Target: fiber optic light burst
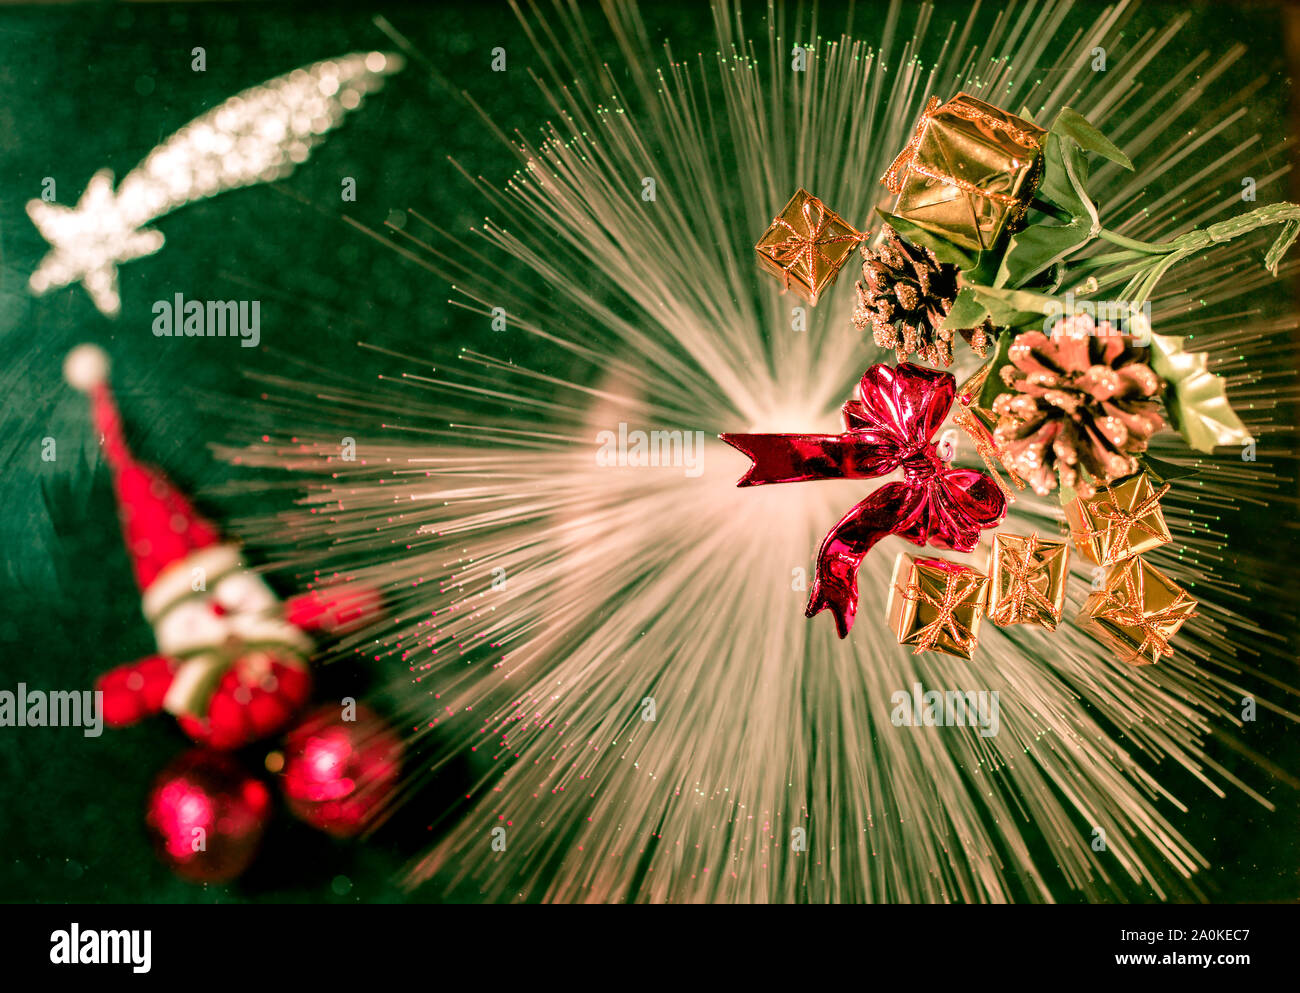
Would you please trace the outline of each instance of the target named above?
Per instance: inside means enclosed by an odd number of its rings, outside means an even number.
[[[410,870],[410,883],[471,881],[486,898],[607,901],[1050,900],[1066,895],[1159,899],[1200,894],[1194,875],[1211,864],[1178,827],[1190,803],[1235,790],[1268,801],[1206,754],[1207,737],[1231,732],[1248,691],[1274,716],[1294,720],[1294,692],[1276,679],[1281,643],[1233,609],[1279,576],[1277,563],[1226,554],[1221,518],[1240,505],[1289,502],[1292,486],[1270,468],[1273,409],[1296,398],[1279,346],[1295,324],[1260,316],[1254,299],[1270,278],[1243,256],[1210,256],[1170,275],[1152,307],[1157,332],[1197,335],[1261,446],[1257,463],[1223,452],[1164,502],[1179,551],[1150,556],[1192,584],[1203,608],[1182,630],[1176,658],[1136,671],[1076,627],[987,629],[973,663],[899,648],[882,623],[894,547],[868,558],[859,577],[862,621],[843,644],[800,611],[818,538],[865,488],[854,482],[736,490],[745,458],[706,440],[701,471],[597,464],[597,434],[620,425],[685,432],[833,430],[835,408],[865,366],[889,358],[851,325],[852,289],[833,286],[794,332],[790,299],[752,267],[752,241],[795,187],[814,189],[852,221],[865,223],[885,193],[877,183],[928,95],[969,91],[1049,120],[1068,100],[1140,160],[1143,184],[1107,166],[1096,173],[1105,211],[1126,235],[1151,240],[1236,210],[1209,174],[1255,175],[1262,190],[1282,175],[1277,150],[1255,136],[1230,147],[1221,134],[1244,114],[1243,97],[1201,99],[1245,49],[1200,54],[1167,80],[1144,75],[1152,56],[1175,39],[1183,20],[1120,41],[1134,8],[1121,2],[1080,28],[1067,3],[1036,4],[951,24],[897,4],[828,42],[808,12],[742,11],[715,5],[716,55],[653,54],[635,6],[608,9],[619,52],[597,52],[575,13],[532,29],[553,114],[539,142],[519,141],[520,172],[501,188],[474,180],[494,218],[465,246],[422,217],[382,238],[455,286],[453,302],[485,322],[495,306],[577,371],[561,376],[465,350],[444,366],[387,352],[399,374],[372,388],[331,372],[326,382],[270,378],[260,423],[303,424],[294,435],[224,453],[241,464],[320,474],[297,510],[242,527],[288,568],[343,571],[390,593],[394,619],[340,645],[390,665],[425,776],[470,755],[478,780],[461,808],[436,813],[435,844]],[[890,698],[914,688],[999,691],[999,729],[894,727]],[[1019,496],[1005,530],[1052,533],[1060,516],[1055,505]],[[1161,783],[1178,767],[1203,783],[1198,797],[1179,796]],[[1061,54],[1100,46],[1112,53],[1105,75]],[[480,263],[471,251],[527,267],[527,283]],[[1073,575],[1064,615],[1077,614],[1092,576]],[[338,460],[340,430],[358,439],[356,462]],[[791,72],[789,51],[809,40],[807,72]],[[644,176],[656,178],[657,201],[640,200]],[[492,828],[505,827],[506,851],[492,850]]]

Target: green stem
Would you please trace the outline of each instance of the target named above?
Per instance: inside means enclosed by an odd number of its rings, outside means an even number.
[[[1147,255],[1164,254],[1177,250],[1177,246],[1173,243],[1151,243],[1128,238],[1103,228],[1098,231],[1098,236],[1104,240],[1121,247]]]
[[[1194,231],[1174,240],[1176,244],[1188,254],[1218,244],[1226,242],[1263,227],[1274,224],[1283,224],[1283,228],[1266,254],[1265,265],[1272,274],[1276,275],[1277,267],[1282,257],[1300,233],[1300,204],[1283,202],[1264,206],[1230,219],[1212,224],[1201,231]]]
[[[1265,265],[1274,276],[1282,257],[1300,235],[1300,204],[1278,203],[1258,208],[1241,215],[1187,233],[1168,242],[1156,243],[1137,241],[1103,229],[1098,232],[1098,237],[1127,250],[1098,256],[1078,263],[1085,268],[1098,268],[1111,263],[1126,262],[1136,256],[1136,260],[1096,278],[1098,290],[1130,277],[1120,297],[1139,307],[1149,299],[1161,278],[1176,264],[1186,258],[1269,225],[1284,225],[1265,257]]]
[[[1127,250],[1117,252],[1100,254],[1079,260],[1075,265],[1081,269],[1097,268],[1122,263],[1130,263],[1136,260],[1142,260],[1146,262],[1149,258],[1149,253]]]
[[[1156,285],[1166,272],[1175,264],[1191,253],[1179,251],[1170,254],[1161,259],[1152,269],[1132,301],[1133,306],[1140,307],[1146,302],[1154,290]]]
[[[1119,299],[1124,300],[1131,300],[1138,287],[1142,284],[1149,269],[1136,273],[1127,284],[1121,293]]]
[[[1104,275],[1096,276],[1097,284],[1096,293],[1128,280],[1140,280],[1142,276],[1150,270],[1152,263],[1152,256],[1144,256],[1142,261],[1126,265]]]

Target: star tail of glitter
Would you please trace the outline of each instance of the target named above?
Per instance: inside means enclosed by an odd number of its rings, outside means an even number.
[[[158,251],[164,242],[161,232],[138,230],[144,225],[188,203],[241,187],[284,177],[308,158],[310,149],[384,83],[384,77],[403,68],[403,57],[392,53],[362,52],[314,63],[241,92],[177,130],[125,176],[115,193],[110,170],[96,172],[75,209],[33,198],[26,211],[51,248],[29,279],[29,290],[38,295],[80,280],[99,310],[110,317],[121,312],[116,273],[117,265]]]
[[[801,182],[851,217],[870,217],[892,152],[903,146],[927,94],[981,88],[1046,120],[1068,100],[1145,163],[1141,183],[1104,166],[1094,175],[1105,212],[1138,239],[1235,208],[1226,199],[1192,192],[1193,140],[1266,190],[1283,174],[1277,143],[1224,145],[1223,128],[1258,87],[1213,102],[1217,115],[1202,122],[1201,96],[1244,54],[1198,55],[1165,80],[1151,74],[1161,50],[1181,51],[1180,18],[1140,34],[1142,45],[1118,45],[1134,7],[1120,2],[1089,18],[1051,2],[946,25],[928,8],[903,7],[860,21],[882,47],[828,34],[810,9],[773,7],[762,37],[747,37],[731,4],[716,6],[717,54],[685,62],[649,53],[635,6],[606,5],[623,58],[606,70],[576,10],[534,29],[544,64],[578,76],[542,75],[555,115],[542,140],[514,145],[521,169],[504,187],[472,180],[494,216],[466,245],[414,212],[406,231],[373,236],[455,288],[453,301],[475,322],[505,307],[513,334],[545,351],[535,369],[467,351],[433,371],[392,350],[361,353],[409,371],[374,383],[357,370],[312,370],[261,384],[268,397],[237,435],[271,439],[223,453],[249,468],[298,470],[307,497],[281,515],[243,520],[240,532],[287,569],[352,573],[390,594],[390,618],[340,646],[394,672],[389,692],[420,758],[400,797],[411,798],[462,771],[408,880],[445,892],[464,884],[481,899],[580,901],[968,901],[1196,897],[1206,860],[1189,837],[1189,798],[1172,792],[1171,768],[1222,797],[1229,784],[1268,807],[1262,782],[1297,780],[1258,755],[1227,769],[1206,741],[1241,725],[1229,702],[1249,693],[1277,720],[1296,720],[1283,631],[1262,628],[1242,589],[1284,589],[1277,562],[1245,546],[1226,556],[1225,520],[1239,508],[1292,506],[1283,446],[1268,447],[1297,398],[1284,344],[1293,322],[1258,314],[1270,288],[1226,254],[1178,271],[1152,305],[1158,320],[1184,324],[1224,367],[1260,447],[1256,464],[1212,457],[1192,500],[1173,490],[1164,505],[1181,552],[1169,571],[1194,578],[1202,613],[1182,628],[1179,655],[1151,671],[1130,669],[1081,629],[1058,628],[1046,663],[1031,631],[992,628],[980,640],[980,675],[1002,695],[999,734],[924,734],[891,725],[890,696],[916,684],[969,686],[970,663],[936,654],[919,660],[864,623],[843,643],[798,611],[811,550],[861,483],[735,489],[743,458],[707,444],[699,474],[599,462],[600,436],[619,427],[834,431],[837,406],[864,363],[848,293],[808,313],[806,333],[787,334],[790,300],[752,273],[752,238]],[[1105,75],[1074,59],[1039,77],[1025,69],[1079,44],[1116,54]],[[889,556],[863,567],[864,619],[883,616]],[[1056,508],[1026,495],[1006,524],[1020,532],[1054,528]],[[652,211],[627,189],[627,176],[656,175],[661,193]],[[498,825],[510,831],[508,856],[484,858],[487,833]],[[787,52],[805,38],[814,72],[791,72]],[[1090,850],[1088,825],[1107,826],[1107,859]],[[358,458],[340,459],[342,436],[356,437]],[[1295,623],[1290,604],[1280,603],[1272,624]],[[922,65],[917,54],[933,42],[941,61]]]

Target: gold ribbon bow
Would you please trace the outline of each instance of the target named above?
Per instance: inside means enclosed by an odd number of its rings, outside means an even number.
[[[946,633],[961,651],[970,652],[975,644],[973,629],[963,623],[955,616],[954,611],[968,595],[972,586],[983,581],[984,577],[971,573],[950,573],[945,573],[945,588],[941,598],[937,598],[913,582],[900,591],[904,599],[927,604],[937,611],[936,617],[918,631],[913,655],[932,649],[942,635]]]
[[[1143,633],[1143,640],[1124,661],[1130,664],[1147,659],[1146,651],[1150,648],[1156,649],[1156,658],[1172,656],[1174,652],[1169,643],[1169,636],[1160,627],[1173,621],[1181,621],[1196,616],[1196,610],[1186,611],[1187,604],[1196,604],[1186,591],[1180,589],[1172,603],[1156,611],[1148,612],[1143,610],[1142,594],[1134,574],[1137,570],[1129,570],[1124,577],[1123,599],[1110,589],[1103,589],[1099,594],[1105,607],[1094,613],[1094,617],[1109,620],[1115,624],[1138,629]]]
[[[1056,625],[1061,619],[1061,612],[1043,593],[1031,584],[1033,574],[1046,567],[1048,563],[1038,563],[1033,560],[1038,548],[1037,534],[1030,534],[1023,559],[1019,557],[1009,546],[1002,549],[1003,558],[1002,571],[1009,577],[1010,583],[1008,591],[996,604],[991,616],[1000,626],[1019,622],[1025,615],[1025,606],[1029,603],[1046,611]]]
[[[916,161],[917,152],[935,112],[940,108],[939,98],[931,96],[908,143],[892,163],[882,180],[892,194],[901,193],[905,174],[910,171],[1008,206],[1017,206],[1021,202],[1014,196],[981,188],[963,179],[934,170]],[[944,111],[1002,132],[1026,149],[1039,149],[1040,143],[1038,135],[992,116],[976,108],[954,100],[943,106]]]
[[[846,235],[827,236],[825,230],[831,220],[823,202],[818,198],[810,195],[801,210],[807,233],[801,232],[779,216],[774,219],[774,225],[784,228],[791,233],[789,238],[765,249],[772,259],[781,265],[784,275],[784,290],[790,289],[791,270],[802,261],[806,262],[812,291],[816,293],[815,278],[815,263],[818,256],[828,265],[834,268],[837,261],[825,253],[822,246],[848,242],[861,242],[868,234],[854,232]],[[817,214],[815,220],[813,214],[814,208]]]
[[[1160,533],[1140,519],[1157,510],[1159,501],[1170,489],[1169,484],[1165,484],[1155,491],[1135,508],[1130,510],[1120,507],[1111,485],[1106,484],[1107,498],[1089,506],[1092,515],[1105,522],[1105,528],[1098,530],[1086,527],[1079,537],[1089,540],[1103,537],[1111,540],[1103,564],[1112,564],[1119,560],[1114,555],[1115,549],[1126,549],[1131,545],[1130,532],[1135,528],[1153,537],[1161,537]]]

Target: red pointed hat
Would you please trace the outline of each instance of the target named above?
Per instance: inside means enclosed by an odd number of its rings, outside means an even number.
[[[217,527],[201,516],[160,470],[136,461],[123,439],[120,415],[108,383],[109,360],[103,350],[87,343],[72,350],[65,359],[64,374],[69,384],[90,397],[93,423],[102,436],[101,442],[111,469],[125,541],[141,591],[146,591],[169,565],[182,561],[198,550],[223,543]]]

